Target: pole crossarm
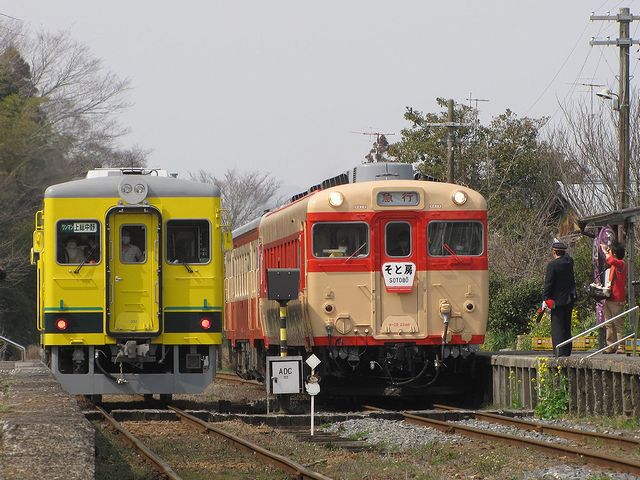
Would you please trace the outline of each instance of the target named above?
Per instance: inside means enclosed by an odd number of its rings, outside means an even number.
[[[592,40],[589,42],[591,46],[603,45],[610,46],[622,46],[639,45],[640,41],[629,38],[619,38],[615,40]]]
[[[621,13],[617,15],[591,15],[589,19],[593,21],[596,20],[606,20],[611,21],[628,22],[636,20],[640,20],[640,16],[637,16],[626,13]]]

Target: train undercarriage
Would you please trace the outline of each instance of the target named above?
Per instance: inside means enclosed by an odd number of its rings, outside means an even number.
[[[312,353],[316,354],[322,362],[317,370],[322,380],[322,394],[333,396],[388,396],[407,397],[460,395],[474,385],[475,353],[479,350],[479,345],[436,345],[426,346],[408,343],[392,343],[382,346],[357,347],[353,346],[314,347]],[[255,348],[251,348],[249,342],[237,342],[234,348],[228,343],[231,366],[237,374],[246,379],[265,380],[266,356],[279,354],[278,347],[265,350],[263,342],[256,342]],[[310,353],[302,347],[289,347],[289,355],[301,355],[306,358]]]
[[[175,393],[200,393],[214,380],[217,345],[164,345],[132,340],[114,345],[84,346],[47,346],[44,351],[45,361],[66,391],[75,394],[97,395],[106,394],[160,394],[166,396]]]

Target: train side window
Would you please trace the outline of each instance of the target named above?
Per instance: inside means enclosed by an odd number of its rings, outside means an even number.
[[[146,263],[147,241],[146,225],[134,225],[128,224],[121,226],[120,231],[121,246],[120,247],[120,259],[121,263],[129,264],[136,263]]]
[[[483,227],[483,223],[476,221],[433,221],[428,224],[427,239],[428,237],[428,253],[432,256],[448,256],[452,255],[467,256],[478,256],[484,254]]]
[[[75,264],[96,265],[100,260],[101,251],[100,248],[100,223],[94,220],[61,220],[57,222],[57,236],[56,255],[58,263],[70,265]]]
[[[211,246],[210,223],[206,220],[169,220],[167,223],[167,239],[166,254],[167,262],[176,264],[185,263],[205,264],[210,262],[211,258]]]
[[[410,256],[412,252],[411,237],[411,225],[406,222],[390,222],[386,224],[385,231],[385,245],[387,257],[406,257]]]
[[[339,223],[317,223],[313,225],[313,244],[312,248],[314,256],[319,258],[338,257],[365,257],[369,255],[369,228],[366,223],[358,222],[341,222]]]

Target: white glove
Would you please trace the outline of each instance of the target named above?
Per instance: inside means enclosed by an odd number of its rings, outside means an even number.
[[[543,300],[541,307],[543,311],[545,310],[549,310],[549,308],[546,302],[544,301]]]

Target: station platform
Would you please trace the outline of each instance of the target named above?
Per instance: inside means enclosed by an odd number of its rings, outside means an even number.
[[[540,369],[550,370],[551,374],[547,379],[557,385],[560,381],[558,372],[566,377],[569,397],[569,413],[581,416],[593,415],[606,416],[622,415],[640,419],[640,357],[620,354],[599,354],[589,358],[585,358],[592,352],[576,352],[568,357],[557,358],[550,352],[512,352],[499,352],[491,354],[488,367],[491,371],[493,405],[502,408],[518,407],[535,409],[538,399]]]
[[[81,412],[74,397],[64,392],[50,371],[39,361],[0,362],[0,476],[1,480],[26,479],[94,479],[94,429]]]

